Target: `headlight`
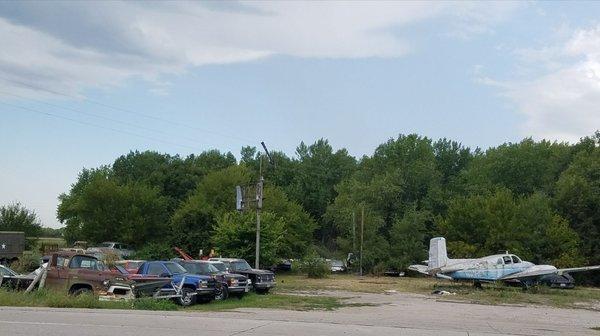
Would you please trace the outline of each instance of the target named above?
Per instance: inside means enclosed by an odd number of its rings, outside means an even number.
[[[203,288],[207,287],[207,281],[205,280],[201,280],[198,282],[198,286],[200,287],[204,287]]]
[[[260,282],[261,280],[261,276],[257,276],[256,278],[256,282]]]
[[[106,287],[108,287],[110,283],[110,282],[109,280],[105,280],[101,283]]]

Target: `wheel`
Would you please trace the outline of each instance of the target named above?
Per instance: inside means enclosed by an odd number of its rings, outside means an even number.
[[[77,289],[71,293],[75,296],[84,295],[90,295],[93,293],[91,289],[86,287],[82,287],[82,288]]]
[[[479,281],[475,281],[473,284],[475,289],[483,289],[482,283]]]
[[[227,299],[229,295],[228,289],[227,285],[222,284],[222,285],[217,287],[215,295],[214,300],[218,301]]]
[[[192,294],[194,294],[194,290],[190,288],[186,287],[183,287],[181,291],[182,296],[178,298],[177,299],[178,304],[182,306],[190,306],[196,303],[196,296]]]

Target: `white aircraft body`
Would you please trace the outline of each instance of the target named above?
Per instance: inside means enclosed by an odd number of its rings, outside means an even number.
[[[574,272],[580,272],[600,269],[600,265],[584,267],[558,269],[551,265],[536,265],[528,261],[524,261],[516,255],[507,253],[492,255],[480,258],[472,259],[451,259],[447,257],[446,242],[444,237],[438,237],[430,239],[429,256],[429,260],[426,261],[427,265],[411,265],[409,269],[431,276],[451,280],[468,280],[473,282],[478,285],[482,282],[507,281],[517,281],[526,286],[537,283],[540,277],[547,275],[554,274],[562,275]]]

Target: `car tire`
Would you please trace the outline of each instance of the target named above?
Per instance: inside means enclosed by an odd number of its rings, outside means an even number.
[[[227,285],[222,285],[217,288],[217,289],[214,300],[216,301],[220,301],[225,300],[228,298],[229,294]]]
[[[83,288],[79,288],[73,291],[72,294],[74,296],[85,295],[89,295],[93,294],[92,290],[91,289],[86,287],[81,287]]]
[[[194,290],[193,289],[188,287],[184,287],[181,291],[182,296],[178,298],[177,299],[177,303],[182,306],[190,306],[196,303],[196,296],[192,294],[194,294]]]

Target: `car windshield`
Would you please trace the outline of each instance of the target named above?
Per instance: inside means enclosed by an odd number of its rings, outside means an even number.
[[[18,274],[16,273],[10,269],[5,267],[1,267],[0,265],[0,275],[10,276],[14,276]]]
[[[98,246],[100,247],[103,247],[108,248],[112,247],[112,243],[102,243]]]
[[[344,266],[343,262],[339,260],[333,260],[331,263],[331,265],[336,267],[340,267]]]
[[[137,269],[145,262],[141,261],[129,261],[127,264],[127,268],[132,269]]]
[[[188,273],[187,272],[185,268],[184,268],[180,265],[176,263],[170,263],[170,262],[164,264],[169,271],[174,274]]]
[[[219,270],[217,271],[226,271],[227,269],[226,265],[224,263],[218,262],[216,263],[212,263],[211,265],[217,269]]]
[[[217,268],[212,265],[208,263],[192,262],[187,262],[182,265],[189,273],[200,274],[209,274],[214,273],[219,271]]]
[[[234,270],[239,271],[249,270],[252,269],[250,265],[244,260],[240,261],[235,261],[231,263],[233,267]]]

